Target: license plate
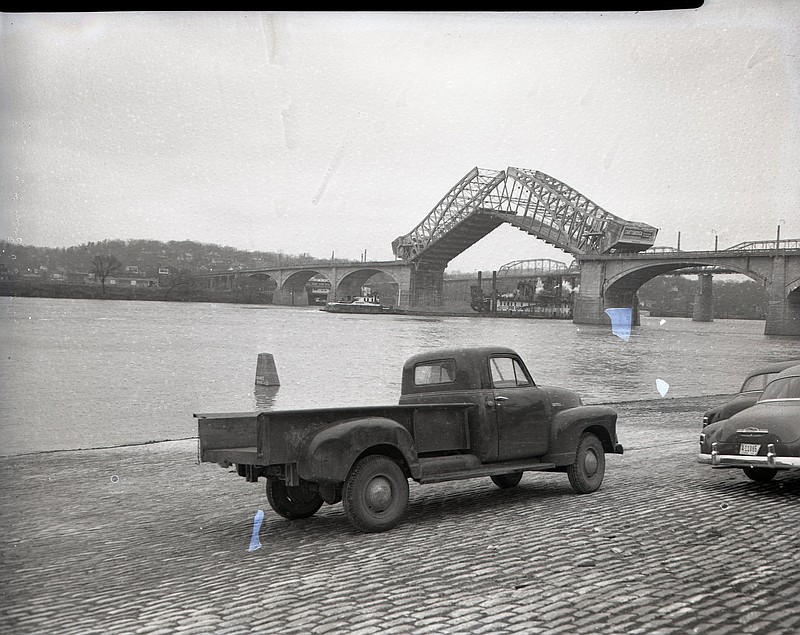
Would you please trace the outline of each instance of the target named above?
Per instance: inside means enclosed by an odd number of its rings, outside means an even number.
[[[760,449],[760,445],[756,444],[740,444],[740,455],[757,455]]]

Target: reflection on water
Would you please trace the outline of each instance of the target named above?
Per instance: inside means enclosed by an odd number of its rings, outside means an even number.
[[[83,448],[196,436],[195,412],[233,412],[260,409],[393,404],[399,399],[402,363],[412,354],[440,347],[496,344],[516,349],[526,361],[537,383],[575,388],[588,403],[661,398],[655,385],[658,378],[669,384],[669,397],[736,392],[746,371],[767,361],[800,358],[800,338],[763,336],[764,322],[724,320],[700,324],[687,319],[642,318],[642,326],[633,327],[627,343],[612,334],[610,327],[575,325],[568,321],[555,320],[329,314],[312,308],[264,307],[207,304],[16,298],[0,298],[0,455],[49,449]],[[279,390],[253,386],[258,352],[272,351],[282,384]]]
[[[254,390],[255,410],[271,410],[275,405],[277,394],[281,386],[269,386],[255,385]]]

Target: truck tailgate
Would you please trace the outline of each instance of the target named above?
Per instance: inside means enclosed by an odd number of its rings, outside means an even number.
[[[194,415],[198,420],[198,458],[202,462],[249,464],[259,464],[258,457],[258,440],[259,434],[257,418],[260,412],[248,413],[215,413],[211,414],[199,413]]]

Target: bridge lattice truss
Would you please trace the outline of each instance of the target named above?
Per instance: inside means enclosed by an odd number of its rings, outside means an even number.
[[[573,255],[622,251],[641,251],[653,245],[658,230],[650,225],[625,220],[608,212],[566,184],[542,172],[509,167],[504,172],[477,168],[466,174],[411,232],[394,240],[392,244],[395,255],[418,266],[442,267],[453,258],[503,223],[508,223]]]

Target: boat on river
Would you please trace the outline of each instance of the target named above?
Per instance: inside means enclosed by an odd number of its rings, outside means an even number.
[[[328,302],[320,309],[323,311],[339,313],[378,314],[397,313],[401,313],[402,311],[393,307],[383,305],[376,296],[356,296],[355,298],[345,301],[336,301]]]

